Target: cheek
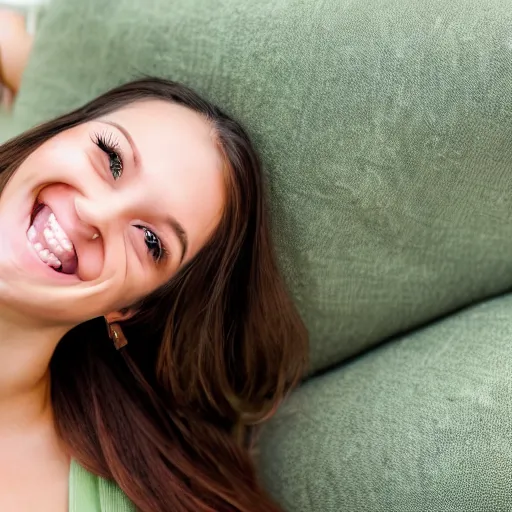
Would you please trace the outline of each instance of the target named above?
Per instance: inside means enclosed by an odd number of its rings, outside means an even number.
[[[83,168],[88,161],[87,154],[83,147],[77,143],[66,143],[66,141],[54,141],[56,142],[47,148],[41,158],[41,163],[45,166],[43,170],[51,172],[55,170],[69,174],[76,172]]]
[[[84,244],[84,248],[76,246],[77,253],[80,249],[79,271],[81,279],[85,281],[91,281],[97,278],[102,273],[104,262],[104,254],[102,244],[89,244]]]
[[[87,151],[92,143],[88,130],[83,126],[78,126],[57,135],[45,143],[37,150],[33,154],[40,162],[46,165],[63,167],[71,169],[78,164],[82,164],[87,158]]]
[[[114,310],[118,310],[132,306],[141,300],[148,297],[159,288],[164,285],[172,278],[172,274],[156,268],[142,268],[138,262],[134,264],[129,264],[128,272],[123,287],[119,292],[116,302],[113,306]]]

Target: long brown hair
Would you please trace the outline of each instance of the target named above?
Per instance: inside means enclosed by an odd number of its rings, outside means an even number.
[[[271,241],[262,174],[256,153],[242,127],[185,86],[158,78],[144,78],[113,89],[76,110],[26,132],[0,147],[0,191],[24,159],[40,145],[63,130],[99,117],[141,99],[159,99],[180,104],[202,114],[212,125],[226,168],[228,199],[220,225],[204,248],[165,285],[137,305],[137,314],[122,326],[130,343],[118,352],[114,348],[100,319],[91,320],[73,329],[59,343],[51,361],[52,396],[57,428],[72,455],[83,467],[104,478],[113,479],[142,512],[272,512],[280,510],[259,485],[251,450],[257,425],[269,417],[304,374],[307,356],[307,332],[289,297],[279,273]]]

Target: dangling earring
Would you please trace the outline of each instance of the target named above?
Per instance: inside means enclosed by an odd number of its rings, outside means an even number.
[[[117,351],[128,344],[128,341],[123,332],[121,326],[117,323],[113,323],[109,324],[107,320],[105,319],[107,326],[108,334],[114,345]]]

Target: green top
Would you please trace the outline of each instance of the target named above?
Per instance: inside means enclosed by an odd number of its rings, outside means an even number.
[[[134,506],[116,484],[96,476],[90,473],[80,466],[76,461],[72,460],[70,469],[69,482],[69,512],[135,512],[136,510]]]

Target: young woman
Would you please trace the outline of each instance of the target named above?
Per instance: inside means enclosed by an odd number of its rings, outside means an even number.
[[[259,485],[250,451],[257,426],[267,419],[304,374],[308,336],[280,278],[271,243],[261,169],[248,137],[236,122],[183,86],[162,79],[146,78],[117,87],[77,110],[28,131],[0,147],[0,511],[68,511],[71,466],[76,463],[95,475],[114,480],[138,509],[147,512],[187,512],[216,511],[270,512],[279,510]]]

